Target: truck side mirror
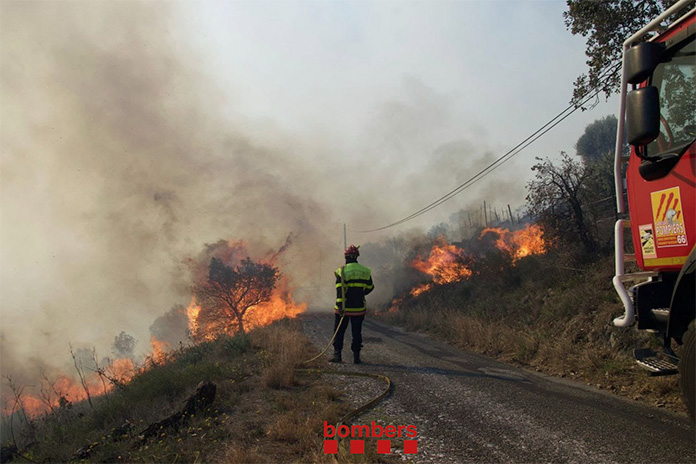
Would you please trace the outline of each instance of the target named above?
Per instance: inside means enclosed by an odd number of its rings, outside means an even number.
[[[648,78],[659,64],[663,54],[664,49],[664,45],[660,43],[644,42],[630,48],[625,52],[624,61],[624,70],[628,84],[639,84]]]
[[[649,86],[631,91],[627,96],[626,107],[626,115],[627,137],[628,143],[632,145],[646,145],[655,140],[658,136],[660,132],[660,111],[658,89],[653,86]]]

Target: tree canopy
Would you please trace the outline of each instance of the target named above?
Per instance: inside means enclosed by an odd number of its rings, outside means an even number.
[[[136,339],[131,335],[125,332],[126,331],[121,331],[115,338],[112,344],[111,349],[113,354],[118,358],[134,358],[134,353],[135,347],[137,343]]]
[[[567,0],[568,10],[563,14],[566,27],[574,35],[579,35],[586,38],[586,49],[588,72],[579,76],[575,81],[572,102],[577,103],[594,89],[601,90],[607,98],[618,91],[620,86],[620,75],[618,71],[621,58],[623,42],[657,16],[676,2],[676,0]]]
[[[605,155],[613,153],[615,149],[616,132],[618,121],[615,115],[608,115],[586,126],[584,133],[578,140],[576,144],[576,154],[582,158],[583,162],[587,165],[595,163]]]
[[[269,301],[273,290],[280,276],[278,269],[271,264],[256,262],[247,257],[236,266],[228,266],[221,260],[217,258],[212,258],[209,267],[208,278],[194,287],[195,294],[201,305],[201,311],[199,315],[199,322],[206,333],[228,333],[236,331],[245,332],[244,323],[244,317],[249,310],[261,303]]]
[[[577,158],[562,151],[560,161],[537,158],[538,163],[532,167],[536,178],[527,184],[528,194],[526,198],[528,211],[544,229],[544,233],[551,238],[553,242],[574,248],[578,244],[583,253],[601,251],[611,244],[613,235],[613,222],[616,218],[614,183],[614,154],[617,120],[615,116],[609,115],[588,125],[575,145]]]

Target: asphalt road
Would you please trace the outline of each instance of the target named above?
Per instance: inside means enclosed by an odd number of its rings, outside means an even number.
[[[362,354],[365,362],[357,366],[347,362],[334,366],[340,369],[385,374],[392,380],[392,394],[372,410],[355,419],[354,424],[369,424],[374,420],[401,425],[416,425],[418,432],[418,454],[402,456],[417,462],[486,463],[554,462],[601,463],[621,462],[668,463],[696,463],[696,438],[694,427],[687,417],[660,409],[648,407],[572,381],[554,378],[510,366],[480,355],[465,352],[428,337],[374,322],[368,316],[363,327],[364,348]],[[356,404],[377,394],[383,386],[374,380],[339,376],[333,380]],[[325,347],[332,334],[333,314],[310,314],[302,317],[304,329],[317,348]],[[344,358],[350,360],[350,327],[346,334]]]

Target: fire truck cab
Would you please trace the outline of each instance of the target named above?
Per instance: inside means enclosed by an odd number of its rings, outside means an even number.
[[[696,289],[696,8],[688,9],[690,0],[681,0],[624,42],[619,122],[615,159],[615,186],[619,218],[615,227],[615,274],[613,284],[625,308],[624,315],[613,320],[615,326],[624,327],[637,323],[637,329],[651,331],[661,337],[662,345],[661,353],[648,348],[634,350],[636,361],[653,375],[679,374],[683,398],[692,419],[696,402],[695,383]],[[630,229],[633,245],[633,253],[625,251],[624,229]],[[628,156],[623,150],[624,133],[630,146]],[[630,261],[636,263],[634,272],[625,272]],[[671,23],[666,29],[663,23],[669,19]],[[680,346],[676,355],[673,343]]]

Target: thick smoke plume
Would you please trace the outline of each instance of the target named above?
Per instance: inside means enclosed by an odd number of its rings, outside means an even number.
[[[125,4],[46,2],[2,4],[2,336],[3,372],[32,357],[44,363],[61,365],[68,356],[67,341],[79,344],[109,343],[122,330],[148,341],[147,327],[173,304],[188,304],[191,278],[185,258],[197,255],[204,244],[223,239],[244,239],[252,250],[279,249],[290,232],[296,234],[294,250],[285,264],[298,286],[318,277],[291,263],[316,257],[302,255],[302,249],[312,253],[326,243],[328,231],[317,226],[331,221],[331,212],[316,199],[323,186],[304,163],[302,153],[266,145],[263,139],[251,139],[237,130],[225,111],[230,102],[196,66],[195,56],[176,36],[176,14],[163,3]]]
[[[240,116],[231,90],[221,88],[220,81],[233,86],[234,75],[227,82],[203,65],[198,52],[183,33],[181,5],[159,2],[2,2],[0,18],[0,129],[2,156],[0,175],[0,290],[2,374],[20,375],[54,369],[70,371],[68,341],[79,347],[96,346],[100,356],[108,355],[115,336],[124,331],[139,341],[136,350],[146,350],[149,326],[163,339],[181,337],[166,330],[180,331],[182,306],[189,303],[192,277],[186,260],[197,257],[205,245],[221,240],[244,240],[252,256],[281,248],[291,233],[293,242],[277,264],[291,279],[295,298],[315,308],[332,308],[332,270],[341,264],[341,223],[380,225],[440,192],[443,185],[455,185],[492,156],[448,132],[447,100],[416,81],[406,80],[404,92],[413,97],[402,102],[381,103],[358,141],[346,148],[317,134],[315,139],[300,140],[271,127],[254,125]],[[410,156],[418,161],[408,168],[404,162]],[[375,238],[357,237],[358,243]]]

